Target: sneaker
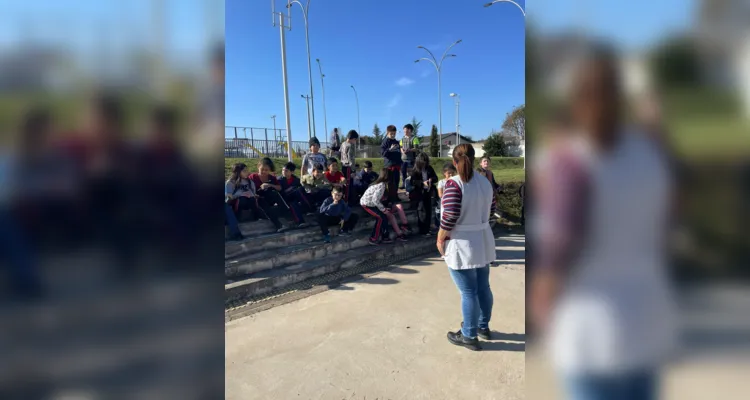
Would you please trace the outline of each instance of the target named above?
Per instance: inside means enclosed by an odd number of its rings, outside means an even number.
[[[305,222],[304,222],[297,224],[297,228],[304,228],[309,226],[309,224]]]
[[[477,332],[478,337],[484,340],[491,340],[491,332],[489,328],[479,328],[478,327]],[[461,322],[461,327],[463,327],[463,322]]]
[[[406,242],[408,241],[406,237],[403,234],[399,236],[395,239],[398,241],[402,242]]]
[[[239,241],[244,239],[244,236],[240,233],[236,233],[238,234],[232,235],[230,236],[228,240],[231,241]]]
[[[392,239],[388,238],[383,238],[381,242],[383,244],[391,244],[395,242]]]
[[[457,332],[448,332],[447,335],[449,342],[455,345],[465,347],[473,351],[479,351],[482,349],[477,338],[470,339],[462,335],[462,333],[460,330]]]
[[[331,243],[331,238],[330,234],[326,234],[323,239],[324,243]]]
[[[370,245],[377,246],[380,244],[377,240],[369,239],[368,238],[368,242]]]

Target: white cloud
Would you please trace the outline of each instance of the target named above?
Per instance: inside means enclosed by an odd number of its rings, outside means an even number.
[[[396,107],[400,104],[402,96],[400,95],[402,94],[396,94],[389,102],[386,107],[390,110],[391,109]]]
[[[397,86],[408,86],[414,83],[414,80],[410,79],[406,77],[402,77],[395,82]]]

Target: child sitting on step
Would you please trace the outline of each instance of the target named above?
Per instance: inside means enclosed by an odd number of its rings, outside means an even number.
[[[377,245],[381,243],[393,243],[389,236],[389,224],[396,234],[399,241],[406,241],[405,235],[400,229],[392,212],[382,201],[387,198],[388,185],[392,183],[391,178],[392,171],[384,167],[381,171],[379,177],[367,189],[360,200],[360,204],[364,210],[375,218],[375,222],[369,242],[372,245]]]
[[[257,220],[260,216],[264,216],[272,222],[278,232],[283,231],[283,226],[279,220],[275,209],[271,207],[267,207],[267,203],[259,203],[255,185],[253,181],[249,179],[249,170],[244,163],[237,163],[232,166],[231,174],[225,185],[225,200],[227,204],[231,205],[234,211],[238,215],[243,210],[250,210],[252,215],[252,220]]]
[[[262,207],[270,209],[275,205],[290,212],[295,226],[301,228],[307,226],[300,208],[297,202],[288,203],[284,200],[280,192],[282,188],[277,178],[272,173],[275,169],[272,159],[266,157],[258,162],[258,173],[250,174],[250,178],[254,183],[257,189],[258,202]]]
[[[333,187],[330,198],[325,199],[319,210],[318,220],[324,239],[324,243],[330,243],[331,239],[329,231],[329,226],[334,225],[341,225],[341,229],[340,234],[344,236],[350,236],[358,220],[358,215],[351,212],[350,208],[343,198],[343,190],[339,187]]]
[[[304,175],[301,179],[301,183],[308,195],[308,198],[314,206],[319,206],[326,198],[330,197],[331,193],[332,185],[324,176],[324,166],[321,164],[316,164],[313,169],[311,175]]]
[[[281,195],[288,204],[295,203],[301,206],[302,211],[307,212],[311,211],[314,209],[309,201],[299,178],[294,173],[296,166],[293,162],[289,162],[282,168],[282,175],[278,177],[279,184],[281,185]]]

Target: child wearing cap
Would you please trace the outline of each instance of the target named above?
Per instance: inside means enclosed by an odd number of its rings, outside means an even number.
[[[303,176],[308,175],[312,175],[315,165],[318,164],[322,165],[324,169],[327,167],[327,160],[326,156],[319,152],[320,150],[320,142],[316,137],[312,137],[309,142],[310,150],[303,158],[302,162],[301,173]]]

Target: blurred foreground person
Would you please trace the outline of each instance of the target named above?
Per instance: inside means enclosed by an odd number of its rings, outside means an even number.
[[[547,341],[553,362],[569,399],[584,400],[653,399],[657,397],[660,367],[673,355],[676,331],[673,299],[666,269],[666,243],[672,198],[672,181],[667,159],[652,135],[643,129],[624,126],[621,112],[623,105],[617,59],[609,50],[598,49],[583,62],[577,72],[571,104],[573,135],[552,143],[540,172],[540,192],[548,195],[535,196],[535,228],[532,232],[535,249],[530,305],[535,326]]]

